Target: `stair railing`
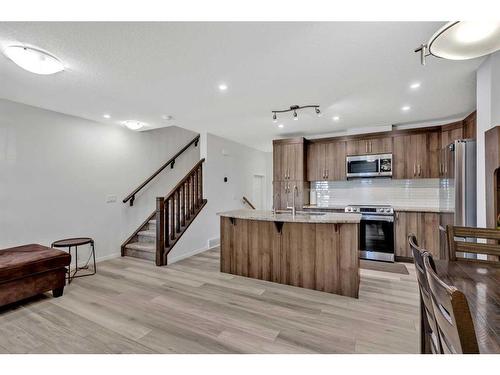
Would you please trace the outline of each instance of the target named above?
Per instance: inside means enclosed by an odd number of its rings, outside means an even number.
[[[206,159],[201,159],[191,170],[169,193],[166,197],[156,197],[156,210],[154,215],[156,219],[156,265],[167,265],[167,255],[206,203],[206,201],[203,197],[203,163]]]
[[[243,195],[242,199],[244,203],[248,205],[251,209],[256,209],[254,205],[244,196]]]
[[[170,165],[171,169],[173,169],[175,164],[176,159],[189,148],[189,147],[194,144],[196,148],[199,142],[200,135],[198,135],[194,138],[165,163],[149,177],[128,195],[123,199],[123,203],[130,202],[130,206],[133,206],[136,194],[141,190],[159,174],[168,166]]]

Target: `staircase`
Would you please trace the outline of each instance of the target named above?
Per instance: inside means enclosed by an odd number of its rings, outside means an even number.
[[[121,255],[154,261],[157,266],[167,265],[167,259],[169,253],[207,203],[207,200],[203,198],[203,163],[206,159],[201,159],[170,192],[166,197],[156,197],[156,209],[121,246]],[[124,199],[124,203],[131,199],[131,205],[138,189]]]

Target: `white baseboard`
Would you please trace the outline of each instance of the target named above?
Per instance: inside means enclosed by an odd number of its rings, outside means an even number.
[[[168,260],[168,264],[171,264],[190,257],[204,252],[212,249],[218,247],[218,245],[216,246],[203,248],[199,249],[183,254],[173,257],[169,257]]]
[[[107,260],[121,257],[121,252],[117,252],[115,253],[114,253],[98,257],[96,257],[96,263],[98,263]]]
[[[210,239],[208,241],[208,247],[211,248],[215,247],[220,245],[220,237],[216,238]]]

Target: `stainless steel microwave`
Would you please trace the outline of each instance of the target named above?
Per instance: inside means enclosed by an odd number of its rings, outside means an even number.
[[[346,156],[346,178],[359,178],[382,177],[392,177],[392,154],[377,154],[373,155]]]

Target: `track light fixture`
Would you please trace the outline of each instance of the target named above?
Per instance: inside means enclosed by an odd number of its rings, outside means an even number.
[[[298,120],[298,116],[297,111],[302,109],[309,108],[314,108],[317,115],[319,117],[321,116],[321,112],[319,108],[321,106],[317,105],[307,105],[303,106],[295,105],[291,105],[289,109],[281,110],[274,110],[272,111],[273,115],[273,122],[277,122],[277,113],[282,113],[289,112],[293,111],[293,118],[294,120]]]

